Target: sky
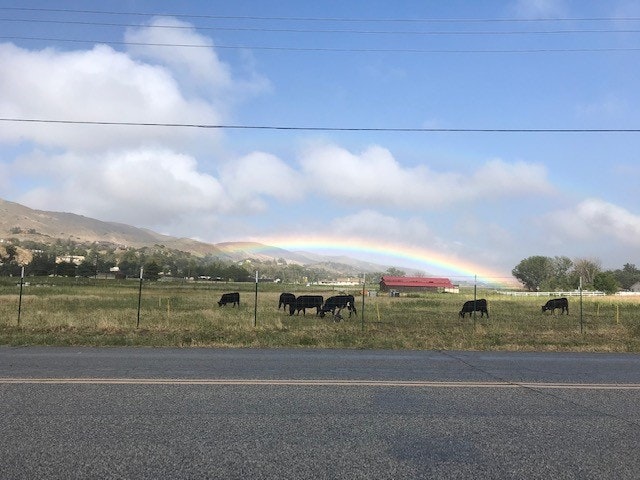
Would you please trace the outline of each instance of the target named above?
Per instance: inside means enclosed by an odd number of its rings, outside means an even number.
[[[473,275],[506,280],[520,260],[536,255],[599,261],[603,269],[617,269],[628,263],[640,265],[640,3],[628,0],[457,0],[341,1],[258,0],[173,2],[161,0],[64,1],[0,1],[0,198],[38,209],[69,212],[209,242],[254,241],[289,249],[352,257],[459,279]]]

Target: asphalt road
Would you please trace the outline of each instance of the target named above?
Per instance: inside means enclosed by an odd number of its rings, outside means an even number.
[[[20,348],[0,347],[0,479],[66,478],[189,479],[199,478],[264,479],[519,478],[633,479],[640,478],[640,355],[606,354],[350,351],[328,350]]]

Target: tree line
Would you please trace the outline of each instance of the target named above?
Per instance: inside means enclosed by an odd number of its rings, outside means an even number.
[[[259,271],[260,279],[279,279],[285,283],[311,283],[329,279],[335,275],[320,267],[308,266],[287,263],[285,259],[264,260],[248,259],[241,262],[236,262],[211,255],[199,256],[158,244],[149,247],[133,248],[121,248],[108,243],[80,243],[69,240],[57,240],[48,244],[26,240],[13,239],[0,245],[0,276],[19,276],[24,265],[26,276],[47,276],[86,277],[103,276],[108,273],[116,275],[111,269],[118,267],[117,277],[138,277],[142,267],[144,278],[155,281],[161,277],[194,278],[229,281],[254,281],[255,271]],[[79,264],[69,261],[59,261],[66,256],[85,257]],[[25,253],[29,253],[29,260],[25,263]]]
[[[49,275],[91,277],[109,273],[112,267],[118,267],[118,275],[124,277],[138,277],[142,266],[145,279],[156,280],[161,277],[196,278],[230,281],[253,281],[257,269],[261,279],[279,279],[284,283],[313,283],[331,279],[337,275],[319,266],[305,266],[287,263],[285,259],[261,260],[254,259],[236,262],[208,255],[202,257],[160,245],[138,248],[122,248],[106,242],[82,243],[59,239],[50,243],[13,239],[0,245],[0,276],[19,276],[23,265],[27,276],[45,276]],[[578,289],[582,280],[582,288],[613,293],[620,290],[627,290],[640,280],[640,270],[634,264],[626,263],[622,268],[614,270],[603,270],[599,261],[590,259],[571,259],[565,256],[532,256],[522,260],[511,272],[530,291],[553,291]],[[404,276],[406,272],[392,267],[386,271],[367,274],[368,283],[377,282],[382,275]],[[81,256],[85,259],[77,265],[72,262],[55,262],[61,257],[70,255]],[[29,253],[29,261],[25,262],[25,254]]]
[[[578,289],[581,284],[583,289],[602,291],[609,294],[622,290],[629,290],[635,283],[640,282],[640,270],[634,264],[626,263],[621,269],[611,270],[603,270],[599,260],[587,259],[582,258],[573,260],[565,256],[550,257],[546,256],[533,256],[523,259],[512,271],[513,276],[517,279],[530,291],[550,291]]]

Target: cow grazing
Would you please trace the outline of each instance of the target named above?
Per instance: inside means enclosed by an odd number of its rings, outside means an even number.
[[[355,305],[355,300],[353,295],[338,295],[327,298],[322,307],[320,312],[320,316],[324,316],[326,312],[331,312],[334,317],[339,316],[341,310],[346,307],[349,311],[349,316],[350,318],[352,313],[358,314]],[[336,316],[336,308],[338,312]]]
[[[298,315],[302,309],[304,315],[306,315],[306,308],[316,308],[316,315],[318,315],[323,304],[323,297],[319,295],[302,295],[295,298],[295,303],[290,305],[290,315],[293,315],[295,311]]]
[[[486,299],[478,299],[474,300],[466,301],[463,305],[461,310],[459,313],[460,317],[464,318],[466,312],[471,315],[475,311],[481,311],[481,318],[485,313],[489,318],[489,315],[487,307],[487,303]]]
[[[280,309],[281,305],[286,312],[287,305],[288,306],[295,305],[295,302],[296,298],[294,294],[290,293],[281,293],[281,294],[279,298],[279,302],[278,309]]]
[[[219,306],[224,306],[228,303],[232,303],[234,308],[237,304],[239,307],[240,297],[240,296],[238,292],[233,292],[235,293],[224,293],[218,303]]]
[[[567,298],[561,297],[563,298],[552,299],[546,302],[546,304],[542,306],[542,312],[549,310],[554,314],[555,309],[561,309],[560,315],[566,311],[567,316],[569,313],[568,302]]]

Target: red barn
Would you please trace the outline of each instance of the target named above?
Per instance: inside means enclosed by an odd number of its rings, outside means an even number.
[[[387,291],[394,290],[400,292],[431,291],[436,292],[459,293],[458,286],[453,285],[449,278],[420,277],[408,277],[382,276],[380,282],[380,291]]]

